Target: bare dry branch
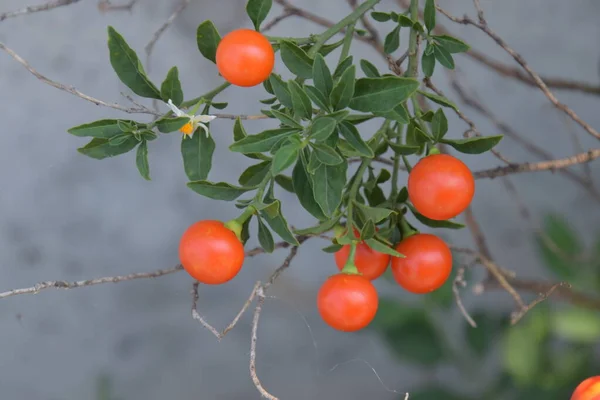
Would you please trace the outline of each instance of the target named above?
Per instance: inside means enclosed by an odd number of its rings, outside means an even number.
[[[279,23],[295,14],[292,9],[288,8],[285,8],[283,12],[279,15],[274,18],[270,21],[264,24],[261,30],[263,33],[268,31],[278,24]]]
[[[458,18],[453,16],[439,6],[436,6],[437,10],[453,21],[461,24],[474,26],[484,32],[509,54],[510,54],[513,58],[529,75],[544,94],[557,108],[565,113],[574,121],[579,124],[586,132],[600,140],[600,133],[587,123],[580,118],[576,113],[565,104],[561,103],[550,90],[549,88],[539,75],[530,67],[524,58],[507,44],[500,36],[490,29],[486,21],[480,8],[477,9],[480,16],[480,22],[478,23],[466,15],[462,18]]]
[[[528,312],[534,307],[545,300],[557,289],[562,286],[568,286],[568,283],[564,282],[556,283],[545,292],[539,294],[539,296],[527,305],[521,310],[512,313],[511,318],[511,324],[514,325],[520,321],[524,315]]]
[[[477,324],[469,314],[461,300],[459,287],[466,287],[466,281],[464,280],[465,268],[464,266],[461,266],[458,271],[453,283],[452,289],[455,297],[455,300],[459,309],[467,321],[473,328],[477,328]]]
[[[161,27],[156,31],[154,33],[151,39],[145,47],[146,57],[146,64],[148,68],[148,71],[150,71],[150,60],[152,52],[156,43],[167,29],[174,21],[185,9],[189,5],[191,0],[181,0],[179,4],[173,12]]]
[[[81,0],[56,0],[45,3],[33,6],[29,6],[18,10],[0,13],[0,22],[4,21],[5,19],[17,17],[42,11],[47,11],[58,7],[70,5],[78,2]]]
[[[256,370],[256,356],[258,336],[258,326],[263,304],[265,300],[265,294],[261,287],[258,287],[259,292],[257,306],[256,306],[252,323],[251,343],[250,354],[250,360],[249,367],[251,378],[255,386],[261,395],[261,396],[270,400],[278,400],[278,398],[269,393],[264,387],[258,377]]]

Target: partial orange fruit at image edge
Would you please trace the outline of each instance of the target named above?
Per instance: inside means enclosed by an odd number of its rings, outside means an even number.
[[[600,376],[595,376],[587,379],[580,383],[575,390],[571,396],[570,400],[600,400]]]

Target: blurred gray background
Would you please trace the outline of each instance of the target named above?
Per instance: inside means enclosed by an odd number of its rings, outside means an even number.
[[[67,134],[67,128],[96,119],[125,116],[113,110],[98,107],[41,83],[7,55],[0,52],[0,291],[27,286],[48,279],[74,280],[166,268],[176,264],[179,236],[191,222],[204,218],[232,219],[237,211],[233,205],[205,199],[186,188],[177,134],[163,137],[149,145],[152,182],[143,181],[136,170],[134,153],[102,161],[90,160],[75,151],[86,142]],[[119,399],[259,399],[248,374],[250,314],[220,343],[190,317],[191,279],[184,272],[166,277],[66,291],[46,291],[36,295],[10,297],[0,302],[0,399],[73,400],[94,398],[98,375],[110,374]],[[316,239],[304,244],[289,271],[273,287],[259,327],[258,372],[268,390],[283,399],[337,398],[342,399],[393,399],[433,375],[428,371],[409,369],[395,362],[374,333],[342,334],[327,328],[316,313],[315,296],[320,283],[335,270],[332,256],[318,251],[327,244]],[[153,33],[173,11],[176,1],[140,0],[132,12],[98,13],[96,0],[84,0],[75,5],[0,22],[0,39],[49,77],[104,100],[128,104],[120,94],[125,89],[110,68],[106,43],[106,25],[113,25],[140,54]],[[541,73],[598,83],[599,1],[593,0],[483,0],[489,23]],[[598,144],[552,108],[539,91],[498,76],[461,55],[456,59],[463,78],[500,117],[559,158],[578,152],[567,129],[576,131],[585,149]],[[252,25],[245,15],[243,0],[192,0],[192,4],[156,44],[150,76],[159,83],[171,66],[178,65],[187,98],[212,89],[219,81],[214,65],[201,57],[195,45],[195,29],[201,21],[212,18],[221,33]],[[480,180],[473,206],[498,262],[527,278],[544,274],[532,247],[531,226],[522,221],[512,199],[499,181]],[[599,230],[599,205],[578,186],[550,172],[514,176],[522,198],[538,218],[548,210],[566,214],[574,227],[590,237]],[[200,310],[218,328],[227,323],[247,297],[254,282],[267,276],[285,257],[285,250],[249,259],[239,277],[225,286],[201,289]],[[232,121],[216,120],[210,128],[218,146],[210,179],[234,182],[250,160],[226,152],[232,137]],[[230,88],[217,99],[231,103],[226,112],[256,114],[261,109],[256,96],[266,96],[261,86],[250,89]],[[567,92],[556,94],[592,126],[600,127],[600,98]],[[474,28],[455,26],[439,15],[439,21],[479,50],[505,61],[511,61],[494,43]],[[333,20],[350,11],[345,1],[296,0],[292,2]],[[291,17],[269,33],[294,36],[322,30],[303,20]],[[304,227],[312,223],[292,195],[279,192],[291,224]],[[507,137],[497,148],[514,162],[536,160]],[[511,304],[505,293],[487,293],[480,298],[466,292],[465,303]],[[352,53],[387,69],[380,56],[365,44],[356,44]],[[499,165],[497,160],[488,155],[463,157],[474,170]],[[458,15],[473,9],[469,0],[439,0],[440,4]],[[484,134],[497,134],[497,130],[466,107],[462,107]],[[246,121],[248,133],[256,133],[274,124],[267,121]],[[454,244],[472,246],[467,230],[451,233]],[[462,324],[461,316],[453,311],[440,322],[449,329]],[[21,8],[24,0],[0,0],[0,12]],[[466,126],[452,117],[450,136],[460,137]],[[441,89],[452,94],[439,67],[434,77]],[[393,0],[383,0],[378,10],[399,10]],[[384,281],[376,283],[384,293],[400,292]],[[436,379],[453,380],[449,371],[437,371]],[[600,163],[591,164],[598,182]],[[411,302],[415,297],[398,294]]]

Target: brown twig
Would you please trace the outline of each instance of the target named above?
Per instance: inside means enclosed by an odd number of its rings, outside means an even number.
[[[514,325],[519,322],[522,317],[534,307],[545,300],[551,295],[555,292],[555,290],[562,286],[568,286],[568,283],[564,282],[560,282],[551,286],[548,290],[544,292],[539,294],[539,296],[519,311],[512,313],[511,318],[511,324]]]
[[[460,294],[459,286],[464,288],[467,284],[464,278],[465,271],[465,267],[461,266],[458,270],[455,278],[453,282],[452,288],[455,298],[455,300],[459,309],[467,321],[474,329],[478,326],[466,309],[461,299]]]
[[[367,38],[368,42],[376,49],[376,51],[383,55],[386,54],[384,50],[383,46],[380,40],[378,31],[373,25],[366,14],[361,15],[361,21],[365,29],[370,34]],[[355,10],[358,6],[358,0],[347,0],[348,4]]]
[[[466,15],[462,18],[458,18],[453,16],[439,6],[436,6],[437,10],[451,20],[457,23],[474,26],[479,29],[490,37],[514,59],[529,75],[544,94],[558,109],[562,111],[583,128],[586,132],[600,140],[600,133],[587,123],[580,118],[576,113],[565,104],[561,103],[550,90],[549,88],[539,75],[530,67],[524,58],[507,44],[500,36],[490,29],[484,17],[481,8],[477,8],[480,16],[480,22],[475,21]]]
[[[264,24],[261,30],[262,33],[266,32],[271,29],[276,25],[286,19],[296,14],[291,9],[287,8],[285,8],[283,12],[279,15],[275,17],[270,21]]]
[[[139,0],[131,0],[127,3],[114,5],[111,0],[98,0],[98,8],[101,12],[118,11],[126,11],[131,12],[134,6]]]
[[[487,258],[491,260],[493,258],[487,244],[487,241],[483,232],[473,213],[471,205],[464,211],[465,222],[472,236],[478,250],[482,254]]]
[[[152,52],[156,43],[167,29],[174,21],[185,9],[189,5],[191,0],[181,0],[179,4],[173,12],[161,27],[156,31],[154,33],[151,39],[145,47],[146,59],[146,64],[149,72],[150,70],[150,60]]]
[[[56,0],[45,3],[33,6],[28,6],[24,8],[18,10],[0,13],[0,22],[4,21],[5,19],[12,18],[37,12],[43,11],[47,11],[58,7],[70,5],[78,2],[81,0]]]

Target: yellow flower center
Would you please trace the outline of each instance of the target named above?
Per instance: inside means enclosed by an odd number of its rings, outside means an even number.
[[[180,132],[181,132],[185,135],[192,135],[193,133],[193,125],[191,121],[187,123],[182,127],[180,128]]]

